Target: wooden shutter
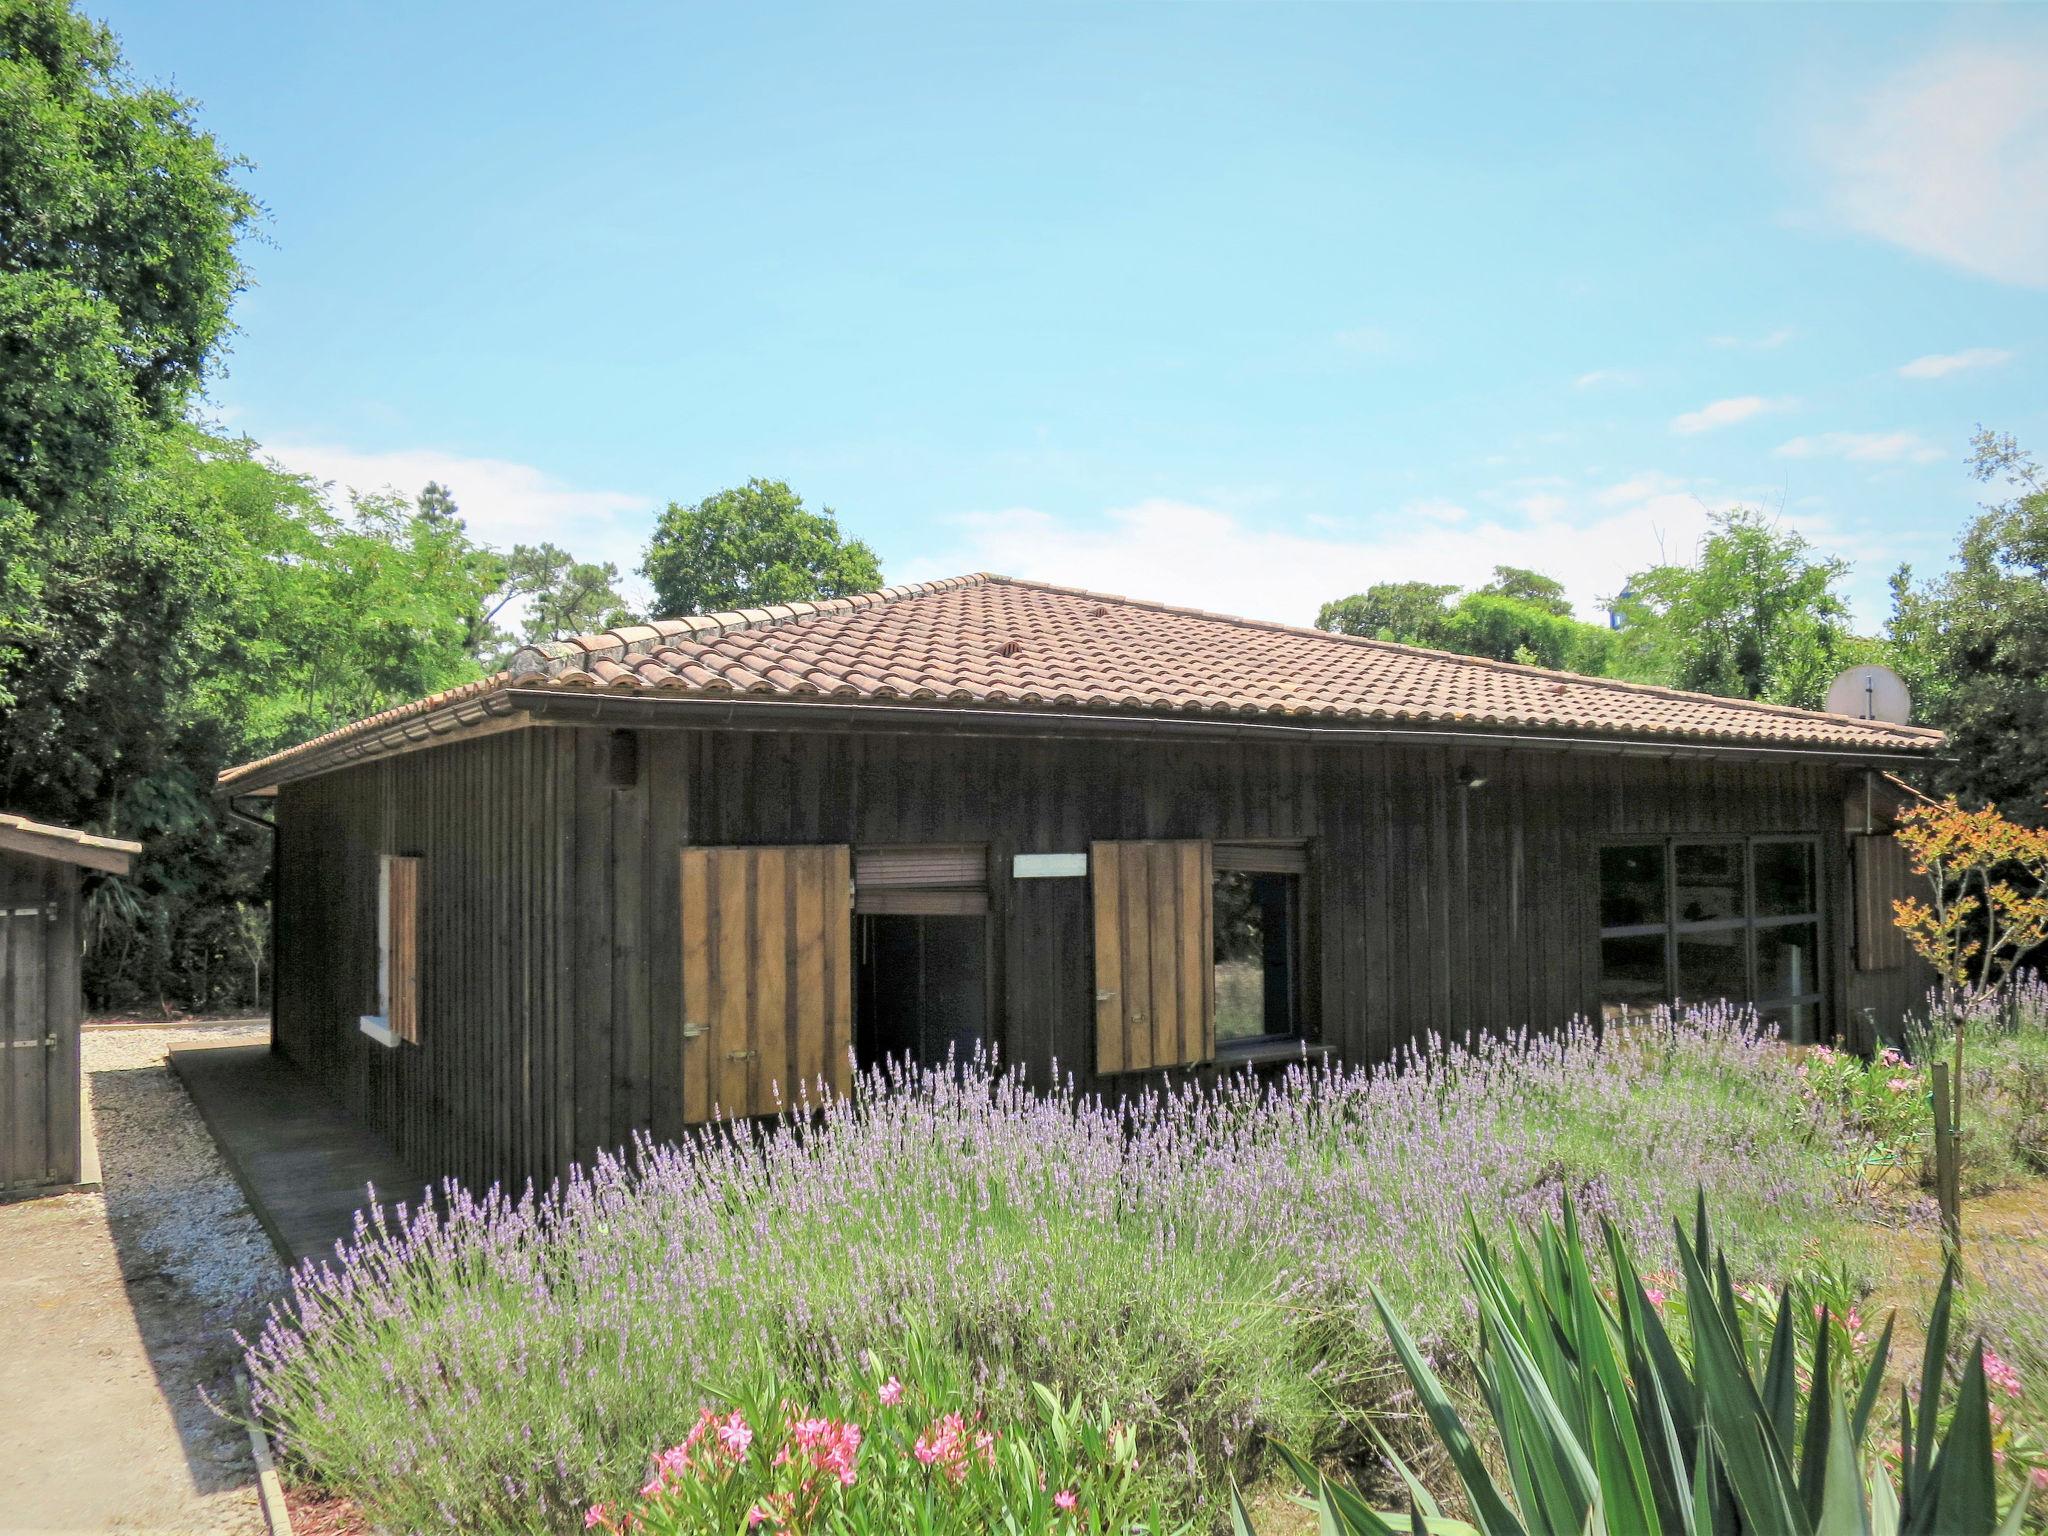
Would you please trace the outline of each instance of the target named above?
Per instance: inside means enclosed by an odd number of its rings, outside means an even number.
[[[1101,842],[1092,845],[1090,866],[1094,906],[1097,1070],[1103,1075],[1193,1064],[1214,1057],[1214,1009],[1212,975],[1212,858],[1210,844],[1199,841]]]
[[[1858,971],[1890,970],[1907,965],[1914,956],[1909,943],[1894,921],[1893,901],[1919,892],[1922,881],[1912,871],[1905,851],[1891,834],[1858,834],[1851,838],[1855,911],[1855,952]]]
[[[808,1085],[815,1101],[820,1078],[835,1093],[851,1089],[853,1032],[850,851],[844,844],[779,847],[689,848],[681,852],[682,1034],[683,1119],[688,1123],[772,1114],[798,1100],[800,1085]]]
[[[420,859],[415,856],[386,855],[383,859],[386,908],[386,1026],[396,1038],[418,1045],[420,1036],[420,985],[419,962],[420,905]]]

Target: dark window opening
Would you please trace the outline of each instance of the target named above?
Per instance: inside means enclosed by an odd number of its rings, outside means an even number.
[[[1811,837],[1809,838],[1685,839],[1612,845],[1600,854],[1601,994],[1603,1018],[1616,1022],[1660,1007],[1722,1003],[1755,1004],[1763,1018],[1791,1041],[1816,1039],[1822,996],[1818,845]]]
[[[856,1051],[863,1067],[889,1058],[908,1059],[928,1066],[971,1059],[987,1035],[987,923],[983,917],[918,914],[870,914],[857,917]]]
[[[1213,888],[1213,956],[1215,999],[1215,1035],[1218,1047],[1293,1036],[1300,1032],[1297,979],[1299,876],[1293,873],[1217,868]]]

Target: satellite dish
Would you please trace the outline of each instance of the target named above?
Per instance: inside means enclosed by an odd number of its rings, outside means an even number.
[[[1910,720],[1911,698],[1908,687],[1895,671],[1882,665],[1868,664],[1846,669],[1835,678],[1827,695],[1825,708],[1828,713],[1904,725]]]

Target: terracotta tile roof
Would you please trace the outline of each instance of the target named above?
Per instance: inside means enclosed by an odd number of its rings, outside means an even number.
[[[1932,752],[1944,739],[1933,731],[1570,674],[978,573],[840,599],[660,621],[524,648],[504,674],[333,734],[343,738],[466,695],[505,688],[588,691],[656,698],[728,697],[1231,718],[1343,722],[1903,753]]]

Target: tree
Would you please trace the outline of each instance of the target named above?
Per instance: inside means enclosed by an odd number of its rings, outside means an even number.
[[[1937,771],[1939,785],[1971,802],[1992,804],[2012,819],[2043,825],[2048,789],[2048,476],[2012,437],[1979,429],[1973,440],[1973,472],[1981,482],[2001,481],[2016,492],[2008,501],[1985,506],[1960,539],[1957,566],[1925,585],[1916,585],[1907,566],[1893,576],[1889,658],[1908,680],[1926,720],[1949,732],[1953,752]]]
[[[1479,589],[1477,595],[1511,599],[1540,608],[1555,616],[1569,618],[1574,614],[1561,582],[1536,572],[1522,568],[1501,565],[1494,568],[1493,579]]]
[[[811,513],[785,482],[752,479],[743,487],[721,491],[689,507],[671,502],[660,517],[641,570],[655,589],[654,615],[668,617],[851,595],[879,588],[882,578],[877,556],[865,542],[843,538],[831,508]]]
[[[582,562],[550,542],[537,545],[517,545],[502,561],[502,575],[486,609],[489,622],[516,602],[524,602],[516,631],[492,630],[498,644],[486,667],[500,669],[518,645],[535,643],[559,636],[597,632],[637,622],[637,615],[617,589],[620,577],[616,566],[609,562]]]
[[[1830,679],[1844,666],[1871,655],[1876,647],[1851,633],[1846,606],[1836,589],[1849,569],[1845,561],[1817,556],[1799,533],[1780,529],[1758,512],[1740,509],[1716,516],[1694,564],[1657,566],[1632,576],[1616,608],[1623,621],[1616,648],[1616,666],[1623,675],[1686,689],[1810,708],[1822,705]]]
[[[1454,585],[1406,581],[1374,584],[1361,593],[1324,604],[1317,615],[1316,627],[1332,632],[1426,646],[1439,646],[1448,634],[1449,619],[1448,601],[1461,590]]]
[[[1915,869],[1929,884],[1930,900],[1908,897],[1894,901],[1894,923],[1939,978],[1941,1005],[1953,1036],[1953,1063],[1948,1105],[1938,1107],[1952,1125],[1960,1125],[1968,1023],[1982,1008],[2009,1001],[2008,988],[2020,964],[2048,938],[2048,827],[2021,827],[1992,809],[1964,810],[1952,796],[1941,803],[1916,805],[1905,814],[1894,835]],[[1952,1241],[1960,1231],[1952,1184],[1946,1184],[1943,1204]]]
[[[1500,565],[1489,584],[1461,596],[1457,586],[1413,581],[1377,584],[1356,595],[1323,605],[1316,622],[1323,629],[1494,659],[1594,674],[1606,672],[1613,641],[1609,630],[1573,618],[1561,583],[1538,573]]]

